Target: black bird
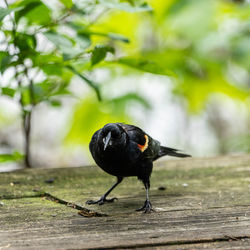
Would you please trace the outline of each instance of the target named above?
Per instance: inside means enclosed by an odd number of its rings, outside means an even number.
[[[107,202],[112,202],[117,198],[108,199],[106,198],[113,189],[120,183],[121,183],[124,177],[137,176],[144,184],[146,191],[146,200],[143,206],[139,209],[137,211],[149,212],[153,210],[149,199],[150,177],[152,170],[154,161],[161,157],[166,155],[178,157],[191,157],[187,154],[179,153],[177,149],[161,146],[160,143],[152,138],[141,129],[135,126],[121,123],[109,123],[94,133],[89,145],[90,151],[97,165],[106,172],[117,177],[117,182],[97,201],[90,200],[85,203],[90,204],[97,204],[101,205]]]

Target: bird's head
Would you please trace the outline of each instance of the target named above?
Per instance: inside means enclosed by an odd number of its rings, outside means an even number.
[[[104,151],[109,148],[114,148],[112,149],[119,148],[126,145],[126,134],[122,127],[117,124],[113,123],[109,123],[104,126],[102,130],[102,139],[103,147]]]

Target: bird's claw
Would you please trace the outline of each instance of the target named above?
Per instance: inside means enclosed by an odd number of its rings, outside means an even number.
[[[86,201],[86,204],[90,205],[94,204],[103,205],[104,203],[108,203],[113,202],[118,199],[116,197],[108,199],[105,199],[107,198],[102,196],[99,200],[95,201],[94,200],[90,200]]]
[[[153,211],[155,211],[152,207],[151,202],[148,200],[146,200],[144,204],[141,208],[140,208],[135,211],[144,211],[144,213],[149,213]]]

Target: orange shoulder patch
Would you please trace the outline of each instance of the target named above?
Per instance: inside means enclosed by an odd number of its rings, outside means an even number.
[[[137,144],[141,152],[143,152],[148,148],[148,144],[149,140],[147,135],[144,135],[145,139],[145,141],[144,145],[138,144]]]

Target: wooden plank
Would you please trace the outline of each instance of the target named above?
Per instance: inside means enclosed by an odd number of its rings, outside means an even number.
[[[239,240],[231,239],[232,240],[224,241],[218,241],[214,242],[189,244],[176,245],[160,246],[141,247],[135,248],[138,249],[145,249],[143,250],[153,249],[162,250],[167,248],[169,250],[186,250],[191,249],[189,250],[212,249],[249,249],[250,244],[250,240],[248,239],[243,239]]]
[[[171,249],[196,249],[222,247],[243,248],[249,243],[250,233],[250,154],[240,157],[229,157],[171,161],[159,162],[152,175],[151,201],[157,212],[149,214],[143,214],[135,211],[144,201],[144,190],[142,184],[135,178],[127,178],[113,193],[120,199],[114,203],[106,204],[102,206],[85,206],[85,201],[90,198],[98,198],[111,184],[113,178],[107,175],[95,167],[88,167],[68,169],[33,169],[0,174],[0,249],[48,249],[135,248],[163,248],[167,246]],[[109,216],[87,218],[79,215],[77,209],[61,204],[40,195],[44,191],[65,201],[77,204],[80,208],[85,207]]]

